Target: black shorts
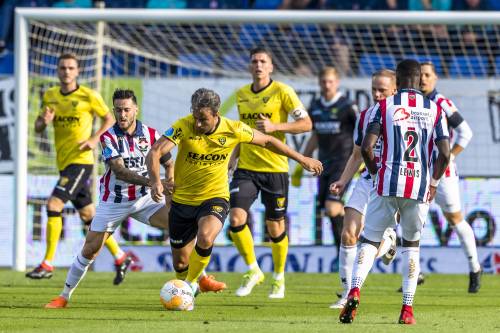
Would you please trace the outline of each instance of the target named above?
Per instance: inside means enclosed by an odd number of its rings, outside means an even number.
[[[326,200],[334,201],[343,202],[343,197],[345,193],[349,186],[349,182],[345,187],[343,192],[338,195],[334,195],[330,193],[329,188],[332,182],[339,180],[345,167],[345,164],[338,164],[330,167],[318,177],[318,185],[317,206],[324,209]]]
[[[223,224],[229,212],[229,204],[226,199],[218,198],[214,198],[205,201],[198,206],[194,206],[177,203],[172,201],[169,213],[169,231],[171,247],[179,249],[184,247],[196,237],[198,229],[198,221],[203,217],[210,215],[217,217]]]
[[[288,173],[278,173],[258,172],[241,169],[237,169],[234,174],[230,186],[230,202],[231,208],[241,208],[248,212],[250,207],[257,198],[260,190],[261,192],[261,200],[265,207],[265,215],[266,219],[282,219],[286,214],[288,202],[288,196],[289,178]]]
[[[60,171],[60,177],[57,184],[52,192],[52,196],[59,198],[64,202],[71,201],[76,209],[80,209],[92,203],[92,200],[90,190],[90,178],[92,173],[93,165],[87,164],[72,164],[67,166],[64,170]]]

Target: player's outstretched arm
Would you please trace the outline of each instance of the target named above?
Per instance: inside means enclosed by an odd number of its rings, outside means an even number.
[[[448,121],[449,125],[453,128],[456,134],[455,142],[452,148],[451,147],[450,159],[452,159],[464,150],[472,138],[473,133],[470,127],[467,122],[463,118],[458,111],[455,111],[449,118],[448,116]]]
[[[100,136],[108,129],[112,126],[115,121],[114,118],[110,112],[108,112],[101,117],[100,116],[101,121],[101,125],[97,131],[87,140],[84,141],[80,143],[80,150],[89,150],[94,149],[97,145],[99,141]]]
[[[133,171],[129,169],[125,166],[123,158],[114,158],[116,159],[111,159],[106,162],[109,164],[111,170],[115,175],[117,179],[124,181],[128,183],[136,185],[149,186],[151,185],[149,178],[140,175]]]
[[[378,138],[375,126],[370,132],[370,126],[362,142],[361,151],[362,156],[366,166],[370,174],[373,175],[377,173],[377,166],[375,158],[375,155],[373,151],[373,147],[374,147]],[[373,124],[376,125],[378,124]]]
[[[314,152],[318,147],[318,139],[317,134],[313,131],[306,144],[306,146],[304,150],[304,156],[311,157],[312,157]]]
[[[268,118],[262,114],[259,114],[259,118],[256,122],[256,128],[260,131],[264,133],[270,133],[278,131],[285,133],[296,134],[307,132],[312,129],[312,122],[310,118],[305,111],[303,111],[305,115],[301,118],[296,119],[291,122],[278,123],[274,123]]]
[[[353,145],[353,150],[343,171],[341,177],[330,185],[330,192],[336,195],[342,192],[345,187],[354,176],[357,171],[358,171],[360,167],[363,162],[363,158],[361,153],[361,149],[358,145]]]
[[[264,147],[278,154],[286,156],[296,161],[302,165],[304,169],[314,173],[316,176],[321,174],[323,170],[323,167],[320,161],[305,156],[297,152],[279,140],[271,136],[263,134],[257,130],[253,129],[253,138],[250,143]]]
[[[175,144],[164,136],[163,136],[154,143],[146,158],[146,163],[148,171],[149,178],[151,182],[151,196],[156,202],[160,202],[163,198],[163,193],[164,189],[161,181],[160,170],[160,161],[161,157],[167,154],[174,148]]]

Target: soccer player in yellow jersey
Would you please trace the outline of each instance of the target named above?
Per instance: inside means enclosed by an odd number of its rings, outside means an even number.
[[[274,266],[273,282],[269,298],[284,298],[284,275],[288,246],[288,239],[284,224],[288,201],[288,162],[286,157],[258,146],[241,143],[238,165],[230,185],[230,235],[240,254],[248,267],[248,272],[244,275],[242,285],[236,292],[236,296],[245,296],[251,293],[253,287],[264,281],[264,276],[257,263],[251,231],[246,223],[250,207],[257,198],[260,190],[263,204],[265,205],[265,219],[272,243],[272,254]],[[285,133],[301,133],[313,129],[311,120],[293,88],[285,84],[271,79],[273,68],[272,56],[268,50],[257,48],[250,52],[250,70],[253,82],[237,90],[237,103],[240,119],[244,123],[285,143]],[[288,122],[289,114],[295,121]]]
[[[175,270],[180,272],[187,267],[186,281],[190,283],[195,293],[197,289],[197,279],[209,262],[214,240],[221,230],[229,209],[228,165],[234,148],[240,143],[253,144],[291,158],[301,164],[304,168],[317,174],[322,173],[322,164],[314,159],[304,157],[273,136],[263,134],[240,121],[230,120],[219,115],[220,98],[214,91],[202,88],[197,90],[192,96],[191,103],[192,114],[176,121],[153,146],[147,157],[148,172],[152,183],[151,190],[152,198],[159,203],[163,198],[163,187],[160,177],[160,157],[171,151],[177,145],[178,151],[174,169],[174,187],[169,219],[170,240]]]
[[[54,128],[57,167],[60,173],[59,180],[48,200],[47,207],[48,222],[46,232],[46,250],[43,262],[25,276],[34,279],[52,278],[54,268],[52,264],[56,251],[62,228],[62,220],[61,213],[66,202],[70,200],[78,211],[81,219],[87,226],[92,221],[95,211],[89,188],[89,178],[92,172],[94,162],[93,149],[98,145],[100,136],[107,129],[113,125],[114,120],[101,96],[97,92],[77,83],[79,71],[78,60],[74,54],[62,54],[58,60],[57,72],[60,84],[45,91],[43,98],[43,111],[37,118],[34,125],[37,133],[42,133],[51,122]],[[128,267],[132,261],[119,247],[115,239],[111,237],[106,241],[106,245],[115,258],[117,274],[113,284],[120,284]],[[95,115],[102,120],[100,128],[92,135],[92,126]]]

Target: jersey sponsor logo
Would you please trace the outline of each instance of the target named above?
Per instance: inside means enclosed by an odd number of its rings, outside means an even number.
[[[182,130],[181,128],[177,128],[176,130],[175,128],[175,132],[172,137],[173,140],[177,140],[182,134]]]
[[[80,123],[80,117],[74,116],[57,116],[57,114],[54,118],[54,122],[57,123],[58,126],[67,127],[74,127],[79,125]]]
[[[314,124],[315,128],[316,131],[321,134],[336,134],[340,133],[341,129],[341,122],[339,121],[320,121],[322,122],[317,122]]]
[[[169,137],[173,135],[175,130],[173,129],[175,128],[171,127],[165,131],[164,135],[168,137]]]
[[[126,168],[128,168],[143,167],[145,164],[145,159],[142,155],[141,157],[124,157],[123,160]]]
[[[138,147],[141,152],[146,152],[148,150],[149,146],[149,144],[146,138],[144,137],[140,137],[138,140]]]
[[[112,149],[108,147],[105,147],[103,150],[103,154],[104,158],[108,159],[109,158],[112,156]]]
[[[244,120],[255,119],[259,119],[259,115],[262,114],[266,117],[269,118],[273,117],[272,116],[272,113],[242,113],[241,115],[241,119]]]
[[[221,145],[225,145],[226,141],[226,137],[222,136],[218,138],[218,140]]]
[[[205,161],[209,162],[218,161],[223,161],[227,159],[228,154],[201,154],[192,152],[188,152],[188,158],[193,160],[200,161]]]
[[[338,108],[334,107],[330,109],[330,111],[331,113],[336,115],[338,112]]]
[[[400,107],[395,110],[393,116],[393,121],[396,122],[400,122],[404,121],[409,118],[411,114],[404,108]]]

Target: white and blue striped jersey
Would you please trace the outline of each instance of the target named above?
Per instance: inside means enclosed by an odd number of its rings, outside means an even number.
[[[102,147],[102,157],[105,162],[117,158],[122,158],[124,162],[125,167],[143,176],[147,176],[146,156],[154,143],[160,136],[156,130],[143,124],[137,120],[136,129],[134,135],[129,135],[123,132],[117,123],[101,135],[100,139]],[[131,184],[116,178],[107,162],[104,175],[100,178],[100,200],[103,202],[112,202],[117,203],[133,201],[149,193],[149,188],[139,185]]]
[[[366,132],[370,118],[370,115],[374,108],[373,106],[367,109],[366,109],[360,113],[356,123],[355,129],[353,135],[354,144],[361,147],[362,142]],[[373,152],[375,156],[375,160],[379,168],[380,166],[380,154],[382,143],[382,139],[383,138],[379,137],[374,147],[373,148]],[[365,179],[371,179],[371,175],[365,167],[361,172],[360,176]]]
[[[434,142],[445,139],[449,137],[445,114],[439,106],[423,95],[418,90],[410,89],[403,89],[398,91],[396,95],[388,97],[376,104],[371,112],[367,132],[370,133],[374,129],[379,132],[382,138],[381,165],[379,169],[376,184],[377,193],[382,196],[392,196],[418,200],[424,202],[427,198],[431,176],[430,172],[432,152],[434,147]]]

